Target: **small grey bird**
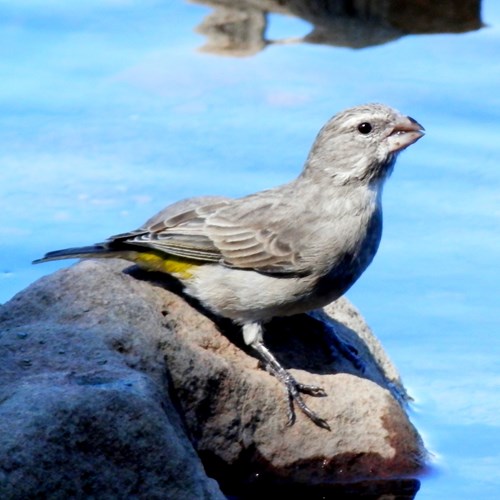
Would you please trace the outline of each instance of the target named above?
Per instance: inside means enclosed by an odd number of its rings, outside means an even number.
[[[99,244],[50,252],[34,263],[58,259],[114,257],[130,260],[147,269],[171,274],[183,284],[187,293],[200,301],[206,308],[241,325],[245,342],[252,347],[264,362],[267,369],[287,387],[289,401],[289,425],[295,421],[294,403],[318,426],[329,430],[329,425],[306,405],[301,395],[326,396],[322,388],[299,383],[280,364],[263,343],[263,324],[272,318],[306,312],[322,307],[343,295],[360,276],[373,259],[380,242],[382,230],[381,196],[384,182],[393,169],[398,153],[422,137],[424,128],[416,121],[383,104],[369,104],[350,108],[334,116],[320,131],[299,177],[284,185],[237,199],[214,197],[191,198],[169,206],[136,230],[114,236]]]

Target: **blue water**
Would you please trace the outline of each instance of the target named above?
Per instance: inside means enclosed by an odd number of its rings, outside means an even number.
[[[385,227],[383,241],[375,262],[349,294],[389,351],[415,401],[411,415],[434,456],[434,472],[424,478],[417,499],[494,499],[500,497],[500,358],[498,298],[499,284],[500,216],[500,3],[492,0],[482,3],[483,29],[463,34],[414,35],[362,50],[309,44],[277,44],[246,58],[224,57],[197,51],[205,39],[192,31],[211,9],[178,1],[136,1],[38,2],[0,2],[0,284],[1,303],[36,279],[66,265],[61,262],[32,267],[30,261],[53,249],[96,242],[110,235],[135,228],[163,206],[182,197],[201,194],[242,195],[289,180],[298,173],[317,131],[332,114],[353,104],[374,101],[385,102],[416,118],[428,130],[425,138],[402,154],[385,192]],[[272,14],[268,36],[275,39],[302,36],[310,29],[305,21]]]

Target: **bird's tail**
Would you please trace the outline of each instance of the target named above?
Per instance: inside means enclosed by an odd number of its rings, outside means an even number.
[[[48,252],[44,257],[33,261],[33,264],[36,264],[56,260],[78,258],[82,258],[117,257],[119,252],[110,249],[106,243],[89,246],[70,248]]]

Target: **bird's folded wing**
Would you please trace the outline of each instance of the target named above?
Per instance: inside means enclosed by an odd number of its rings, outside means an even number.
[[[223,263],[230,267],[246,269],[253,269],[260,272],[275,274],[303,274],[306,270],[302,265],[300,253],[294,250],[292,241],[279,231],[280,228],[273,228],[272,222],[261,226],[258,219],[252,222],[243,220],[236,221],[221,214],[210,218],[207,224],[207,232],[221,253]]]
[[[219,262],[222,258],[221,253],[204,232],[205,218],[227,203],[212,203],[172,214],[168,211],[163,211],[151,219],[143,226],[136,230],[111,237],[108,241],[108,245],[118,247],[125,244],[129,248],[135,246],[149,248],[180,257],[207,262]]]
[[[260,214],[265,214],[266,210],[255,209],[250,211],[237,209],[239,200],[235,200],[236,206],[218,203],[198,207],[175,215],[169,218],[161,220],[156,219],[153,223],[136,231],[115,236],[110,239],[110,244],[119,243],[150,248],[176,256],[206,262],[218,262],[228,267],[244,269],[252,269],[259,272],[273,274],[304,274],[309,271],[302,262],[300,253],[294,249],[290,238],[280,233],[280,227],[271,220],[264,223]]]

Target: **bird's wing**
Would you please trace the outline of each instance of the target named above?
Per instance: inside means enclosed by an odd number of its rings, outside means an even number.
[[[253,199],[245,198],[246,203],[234,207],[220,210],[207,220],[206,229],[207,233],[221,253],[223,263],[230,267],[246,269],[253,269],[260,272],[274,274],[302,274],[307,272],[298,247],[300,242],[293,237],[295,232],[295,219],[287,220],[279,215],[287,212],[282,200],[278,201],[279,209],[275,201],[266,197]]]
[[[134,246],[143,246],[181,257],[207,262],[218,262],[229,267],[255,270],[259,272],[274,274],[303,274],[308,271],[302,261],[300,253],[294,247],[293,228],[283,226],[282,220],[276,216],[276,203],[285,203],[283,196],[274,197],[271,190],[264,196],[251,196],[235,200],[226,200],[200,205],[167,217],[154,217],[144,227],[130,233],[121,234],[110,239],[110,244],[123,243]],[[283,212],[283,206],[277,213]]]
[[[222,207],[226,206],[229,200],[221,197],[201,197],[181,201],[166,208],[150,219],[140,228],[133,231],[112,236],[107,242],[110,248],[119,248],[125,245],[129,247],[146,247],[180,257],[207,262],[219,262],[222,258],[221,253],[207,235],[204,229],[206,218]]]

